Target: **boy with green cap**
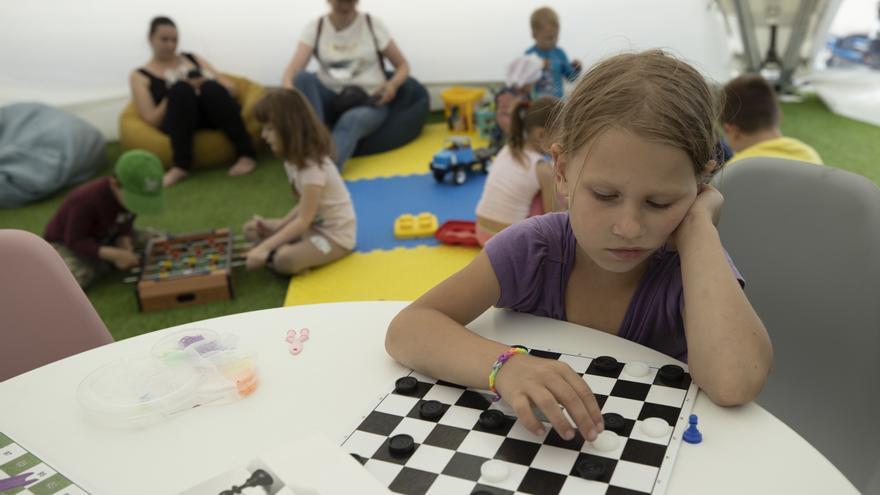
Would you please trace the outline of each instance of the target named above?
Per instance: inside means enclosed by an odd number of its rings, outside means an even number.
[[[112,266],[124,270],[137,266],[140,260],[134,249],[134,235],[133,222],[137,214],[149,214],[161,212],[164,205],[162,178],[165,170],[157,156],[144,150],[132,150],[122,154],[116,164],[113,176],[95,179],[78,187],[67,196],[45,228],[44,238],[51,243],[63,258],[80,285],[84,288]]]

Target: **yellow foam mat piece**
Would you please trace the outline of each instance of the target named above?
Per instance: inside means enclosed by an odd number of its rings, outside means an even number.
[[[480,252],[479,248],[441,245],[437,246],[420,246],[413,248],[397,248],[389,251],[377,250],[366,253],[355,252],[340,260],[291,278],[284,304],[288,306],[329,302],[384,300],[413,300],[468,264]]]
[[[368,179],[401,175],[426,174],[430,172],[429,164],[434,154],[441,150],[444,140],[453,135],[448,129],[445,123],[426,124],[419,137],[401,148],[381,153],[353,158],[346,162],[342,176],[346,180],[353,180]],[[488,141],[479,137],[475,134],[465,134],[471,138],[472,146],[476,148],[488,146]]]

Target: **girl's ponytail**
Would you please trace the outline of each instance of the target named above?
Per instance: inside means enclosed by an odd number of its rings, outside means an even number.
[[[525,157],[523,152],[524,150],[527,132],[526,123],[527,113],[531,103],[527,100],[518,101],[511,115],[510,135],[508,141],[511,153],[515,160],[525,165],[526,163]]]

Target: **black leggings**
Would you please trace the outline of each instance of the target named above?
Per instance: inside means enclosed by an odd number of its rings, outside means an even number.
[[[250,137],[246,130],[240,115],[240,106],[222,85],[213,80],[202,83],[198,95],[191,84],[180,81],[171,86],[167,93],[168,102],[165,116],[159,129],[170,136],[174,165],[187,170],[191,168],[193,156],[193,135],[198,128],[221,129],[233,143],[238,156],[255,158],[256,154]]]

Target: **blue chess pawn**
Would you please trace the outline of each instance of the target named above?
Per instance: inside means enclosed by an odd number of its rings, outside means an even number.
[[[683,441],[693,444],[699,444],[702,440],[702,436],[701,432],[697,429],[698,417],[694,414],[689,415],[689,427],[685,431],[683,435]]]

